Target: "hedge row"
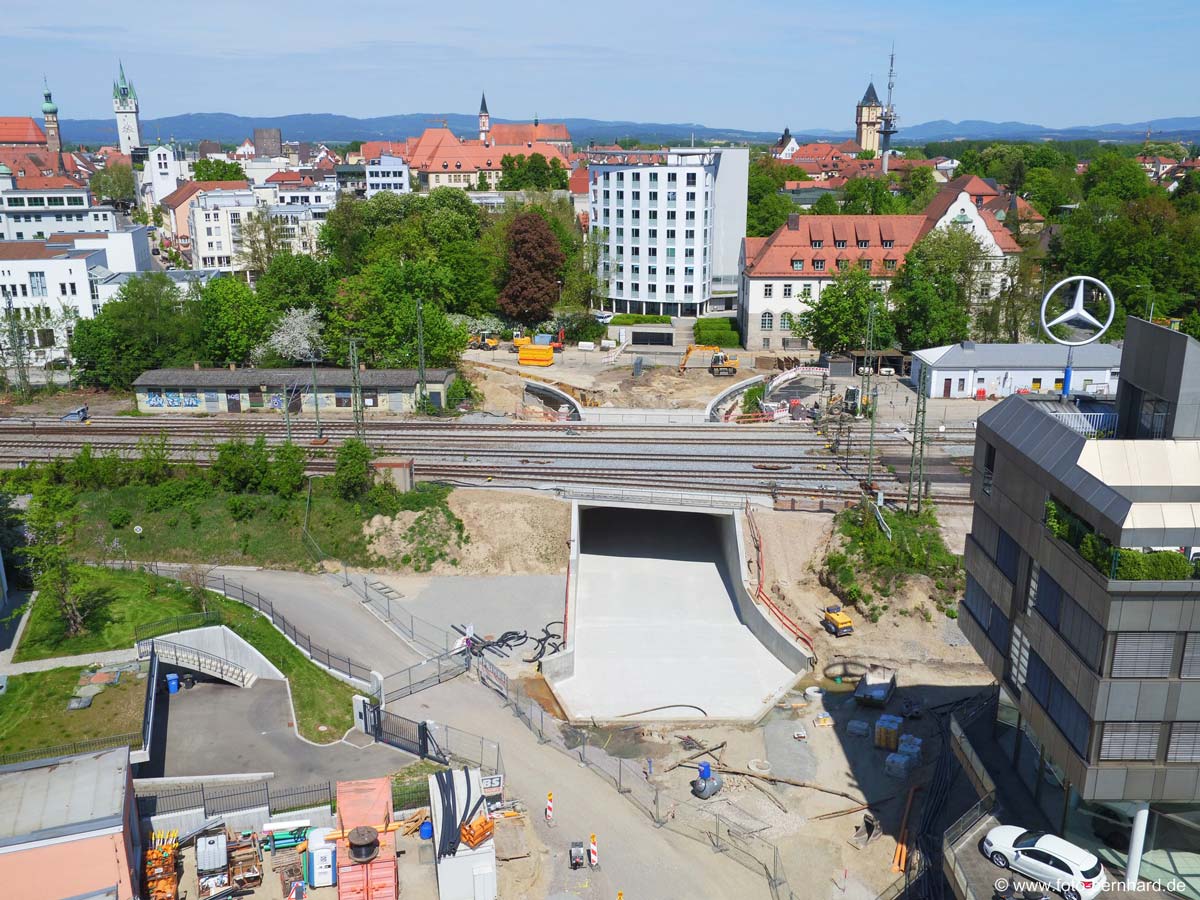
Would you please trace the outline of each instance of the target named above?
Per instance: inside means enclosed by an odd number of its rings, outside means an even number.
[[[729,318],[701,318],[696,321],[694,328],[694,339],[697,344],[724,347],[736,347],[740,345],[740,341],[736,328],[736,320]]]
[[[613,317],[609,324],[619,326],[625,326],[649,324],[671,324],[671,317],[666,315],[624,314],[618,314]]]

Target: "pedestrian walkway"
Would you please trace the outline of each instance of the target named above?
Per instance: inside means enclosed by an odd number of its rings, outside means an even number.
[[[139,658],[135,647],[124,649],[50,658],[17,663],[11,662],[11,651],[4,651],[0,660],[0,674],[10,676],[45,671],[58,668],[102,666],[131,662]]]

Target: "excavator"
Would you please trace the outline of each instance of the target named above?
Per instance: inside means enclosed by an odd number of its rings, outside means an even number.
[[[475,349],[496,350],[499,346],[499,338],[491,331],[484,330],[477,334],[472,334],[468,336],[467,349]]]
[[[708,345],[689,345],[679,365],[678,371],[681,375],[685,373],[690,356],[694,353],[712,353],[707,369],[712,376],[732,376],[737,373],[740,360],[736,357],[730,357],[721,347]]]

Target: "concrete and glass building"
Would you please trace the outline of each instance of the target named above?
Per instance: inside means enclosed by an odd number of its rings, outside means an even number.
[[[384,152],[379,157],[365,160],[364,165],[366,186],[365,195],[368,199],[378,193],[385,192],[404,194],[412,192],[408,163],[401,157]]]
[[[712,310],[732,308],[738,292],[740,245],[745,234],[748,149],[685,148],[655,151],[626,151],[619,149],[588,152],[590,238],[598,247],[597,271],[605,309],[620,312],[682,316],[700,316]]]
[[[959,616],[962,630],[998,679],[994,736],[1053,827],[1132,879],[1185,878],[1189,897],[1200,892],[1200,785],[1200,509],[1200,344],[1184,334],[1131,318],[1127,322],[1115,407],[1102,413],[1069,403],[1011,396],[979,418],[973,468],[974,521],[965,549],[967,581]]]

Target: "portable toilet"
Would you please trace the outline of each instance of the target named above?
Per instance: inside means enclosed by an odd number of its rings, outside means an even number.
[[[308,832],[308,849],[305,855],[305,868],[309,886],[315,888],[332,886],[336,884],[336,849],[334,844],[326,840],[326,836],[333,831],[329,828],[314,828]]]

